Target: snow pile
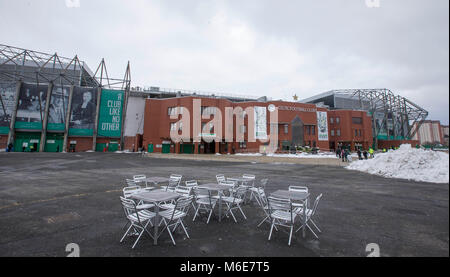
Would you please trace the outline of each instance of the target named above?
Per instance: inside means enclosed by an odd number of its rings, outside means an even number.
[[[390,178],[398,178],[425,182],[442,183],[449,183],[449,154],[427,150],[412,148],[410,144],[404,144],[397,150],[390,150],[389,152],[376,154],[374,159],[357,161],[352,163],[346,167],[348,169],[361,171]]]

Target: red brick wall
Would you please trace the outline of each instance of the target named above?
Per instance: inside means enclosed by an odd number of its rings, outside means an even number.
[[[328,112],[329,130],[329,140],[335,143],[336,147],[339,143],[350,144],[352,151],[356,143],[362,144],[363,149],[367,149],[372,146],[373,142],[372,129],[372,121],[371,117],[367,115],[367,113],[363,111],[343,110],[334,110]],[[354,124],[352,121],[353,116],[354,117],[362,118],[362,124]],[[340,118],[340,123],[336,123],[336,118]],[[337,135],[337,129],[341,132],[340,136]],[[334,130],[334,136],[331,135],[331,130]],[[359,136],[359,130],[361,130],[362,136]],[[331,124],[331,118],[335,121]],[[355,130],[358,130],[357,135],[355,134]]]
[[[7,145],[7,143],[8,135],[0,135],[0,149],[6,149]]]
[[[70,147],[70,143],[71,141],[75,141],[77,142],[76,144],[75,151],[78,152],[84,152],[90,150],[92,150],[92,146],[93,138],[91,137],[68,137],[67,146],[66,152],[67,151],[69,151]]]
[[[181,98],[159,99],[146,99],[144,126],[143,144],[146,148],[149,143],[155,145],[160,144],[164,141],[170,141],[170,123],[179,121],[176,119],[170,119],[168,112],[169,107],[183,106],[190,111],[190,129],[191,143],[194,137],[193,130],[193,99],[201,99],[201,106],[214,106],[221,110],[222,114],[222,126],[223,142],[225,137],[225,108],[230,107],[234,108],[238,106],[244,108],[252,106],[261,106],[266,107],[273,103],[277,107],[281,106],[306,108],[307,109],[316,110],[316,106],[312,104],[303,104],[299,103],[278,101],[264,102],[249,102],[235,103],[225,99],[206,98],[194,97],[179,97]],[[278,110],[278,122],[285,122],[289,124],[289,133],[284,135],[284,128],[280,126],[279,133],[279,141],[286,140],[291,140],[292,136],[291,121],[298,115],[305,125],[315,125],[316,130],[315,135],[307,135],[305,131],[305,141],[316,142],[317,147],[328,150],[329,146],[328,141],[318,141],[317,120],[317,116],[316,112],[297,111],[285,110]],[[258,139],[256,142],[247,142],[247,149],[254,149],[256,153],[262,144]],[[233,132],[234,140],[236,137],[236,116],[233,120],[234,127]],[[215,116],[211,115],[210,119],[202,119],[201,122],[210,122]],[[233,143],[236,151],[241,150],[238,143]],[[268,124],[267,129],[270,134],[270,118],[268,115]],[[244,137],[245,141],[248,141],[248,127]],[[154,147],[154,152],[161,152],[162,149]],[[328,111],[324,108],[317,108],[318,111]],[[243,123],[248,126],[248,117]],[[172,152],[180,148],[176,146],[172,150]],[[221,146],[221,152],[224,153],[224,146]],[[182,119],[180,114],[179,119]]]
[[[378,143],[378,149],[381,150],[384,148],[386,149],[390,149],[393,145],[393,147],[398,147],[403,144],[411,144],[412,147],[417,147],[415,146],[420,145],[420,141],[416,140],[393,140],[389,141],[383,140],[379,140]]]

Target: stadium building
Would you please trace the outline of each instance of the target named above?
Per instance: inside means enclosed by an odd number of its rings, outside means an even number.
[[[419,127],[428,115],[428,112],[411,101],[398,95],[394,95],[389,89],[348,89],[346,90],[334,90],[322,93],[317,95],[300,101],[302,103],[309,103],[324,107],[336,112],[344,110],[349,110],[363,112],[367,114],[371,119],[372,137],[372,141],[371,145],[375,148],[387,148],[405,143],[415,145],[419,142],[414,139]],[[337,138],[338,143],[347,138]]]
[[[407,99],[393,95],[389,90],[368,90],[332,91],[298,102],[275,101],[264,97],[245,96],[153,87],[148,88],[132,87],[129,62],[123,78],[111,78],[108,74],[105,61],[102,60],[94,72],[76,56],[69,58],[4,45],[0,45],[0,148],[5,149],[11,144],[16,152],[44,152],[115,151],[120,150],[171,153],[224,153],[259,152],[271,146],[266,138],[275,133],[278,151],[290,151],[300,146],[328,150],[344,146],[354,150],[360,148],[367,149],[373,145],[385,147],[411,141],[428,113]],[[178,141],[173,140],[171,135],[176,131],[183,134],[183,128],[191,132]],[[189,113],[189,127],[177,124],[184,116],[179,111],[185,111],[185,118]],[[276,122],[271,122],[271,116],[276,109],[278,117]],[[230,108],[234,111],[230,121],[225,115]],[[197,110],[193,105],[196,101],[201,103]],[[226,137],[229,133],[230,124],[233,131],[230,136]],[[194,117],[197,112],[201,118]]]

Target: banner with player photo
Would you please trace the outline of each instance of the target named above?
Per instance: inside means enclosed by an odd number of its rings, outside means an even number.
[[[69,136],[92,136],[95,124],[97,99],[97,89],[88,87],[75,87],[73,92],[71,112],[69,124]]]

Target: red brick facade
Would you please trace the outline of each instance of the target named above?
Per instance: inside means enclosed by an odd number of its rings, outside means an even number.
[[[330,145],[330,149],[335,149],[340,145],[345,146],[349,146],[352,151],[359,147],[363,149],[368,149],[373,145],[372,126],[372,118],[366,114],[368,113],[363,111],[343,110],[334,110],[328,112],[329,135]]]
[[[233,108],[240,107],[244,110],[248,107],[267,107],[273,104],[278,110],[278,149],[282,150],[284,142],[292,141],[293,135],[293,120],[299,117],[303,125],[303,144],[312,147],[317,147],[322,150],[330,150],[330,141],[334,141],[329,130],[329,140],[323,141],[318,139],[317,116],[317,111],[328,112],[328,119],[337,115],[342,116],[341,129],[341,136],[336,141],[344,141],[353,144],[360,142],[365,147],[372,143],[371,121],[365,112],[343,111],[329,111],[325,108],[317,107],[312,104],[279,101],[259,102],[255,101],[249,102],[232,102],[226,99],[191,97],[181,97],[166,99],[146,99],[143,142],[144,148],[153,145],[153,152],[161,152],[163,143],[171,144],[170,153],[180,153],[182,148],[187,144],[194,149],[193,153],[226,153],[249,152],[259,152],[260,147],[265,145],[260,141],[248,142],[248,132],[245,132],[244,139],[245,143],[236,142],[236,115],[233,120],[233,142],[225,142],[225,107]],[[193,99],[201,100],[201,106],[208,107],[216,107],[222,112],[222,140],[211,145],[203,141],[199,143],[193,143]],[[190,113],[190,140],[182,143],[175,143],[170,140],[170,126],[181,119],[183,115],[179,115],[177,119],[171,119],[168,110],[173,107],[185,107]],[[352,124],[352,117],[362,117],[362,124]],[[357,136],[358,140],[351,135],[356,130],[362,129],[362,137]],[[270,124],[269,113],[267,113],[267,131],[270,135]],[[211,115],[210,119],[201,119],[202,124],[209,122],[215,117]],[[245,121],[246,130],[248,131],[248,117]],[[334,126],[328,122],[329,129]],[[165,150],[168,151],[168,145]]]

